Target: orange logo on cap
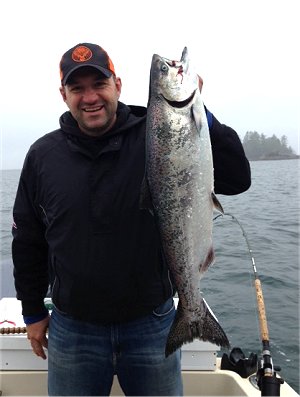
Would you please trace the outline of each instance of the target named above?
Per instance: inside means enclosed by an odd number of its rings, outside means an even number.
[[[79,46],[73,51],[72,55],[72,59],[76,62],[84,62],[89,60],[92,56],[93,55],[91,50],[87,47],[83,46]]]

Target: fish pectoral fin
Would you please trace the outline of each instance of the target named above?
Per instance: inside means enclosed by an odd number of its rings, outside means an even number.
[[[208,268],[208,267],[214,263],[215,257],[214,250],[212,246],[209,250],[204,262],[202,263],[200,263],[199,269],[200,273],[204,273]]]
[[[145,176],[142,181],[140,193],[139,208],[143,210],[149,210],[149,211],[154,217],[154,210],[152,202],[151,195],[148,183],[146,176]]]
[[[193,118],[195,122],[196,128],[200,136],[201,127],[202,123],[201,122],[201,115],[197,108],[193,105],[192,104],[191,110],[192,114],[192,118]]]
[[[212,192],[211,195],[214,207],[214,209],[215,209],[223,214],[224,214],[224,211],[222,206],[219,201],[214,192]]]

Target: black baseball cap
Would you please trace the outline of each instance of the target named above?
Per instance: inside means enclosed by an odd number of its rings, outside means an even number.
[[[68,50],[62,57],[60,63],[60,76],[62,85],[66,84],[67,80],[74,71],[82,67],[86,66],[90,66],[95,68],[101,72],[104,76],[108,78],[115,74],[114,66],[110,58],[107,53],[103,48],[98,45],[89,43],[80,43]]]

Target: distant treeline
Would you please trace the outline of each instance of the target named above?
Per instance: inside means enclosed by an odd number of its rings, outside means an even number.
[[[284,135],[280,138],[273,134],[271,137],[267,137],[263,134],[259,134],[258,132],[254,131],[248,131],[245,136],[243,140],[243,146],[246,154],[249,160],[263,160],[280,159],[299,158],[291,147],[292,146],[288,146],[288,138]]]

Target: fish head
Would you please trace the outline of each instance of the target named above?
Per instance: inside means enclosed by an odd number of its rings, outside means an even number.
[[[149,89],[150,98],[154,97],[163,99],[173,106],[183,106],[189,103],[192,99],[196,91],[199,87],[198,82],[199,76],[191,68],[187,49],[185,46],[180,61],[171,60],[160,56],[156,54],[153,54],[150,75],[150,91]]]

